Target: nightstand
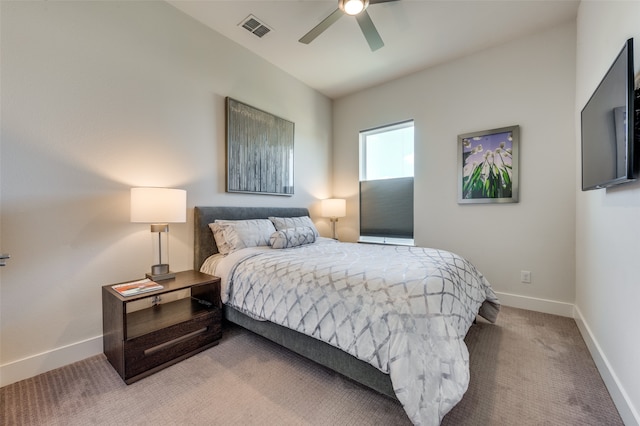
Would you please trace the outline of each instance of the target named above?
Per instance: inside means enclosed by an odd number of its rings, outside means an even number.
[[[164,287],[158,290],[127,297],[121,295],[109,285],[102,286],[103,332],[104,352],[108,360],[126,383],[130,384],[197,353],[216,345],[222,337],[222,306],[220,296],[220,278],[191,270],[176,273],[175,278],[157,282]]]

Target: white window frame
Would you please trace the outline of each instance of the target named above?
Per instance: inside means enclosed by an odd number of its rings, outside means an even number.
[[[359,160],[359,171],[360,181],[367,181],[367,164],[366,160],[367,150],[367,137],[378,134],[385,133],[411,127],[415,130],[414,119],[404,121],[361,131],[359,135],[359,145],[360,149]],[[359,235],[359,242],[364,243],[386,244],[393,245],[409,245],[413,246],[415,241],[414,238],[397,238],[377,236],[365,236]],[[415,177],[415,165],[411,177]],[[414,137],[414,154],[415,152],[415,135]],[[415,200],[415,192],[414,197]]]

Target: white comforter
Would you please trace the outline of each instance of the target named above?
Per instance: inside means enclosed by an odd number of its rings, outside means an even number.
[[[336,346],[390,375],[396,395],[414,424],[438,425],[443,417],[463,396],[469,381],[468,352],[463,339],[477,313],[494,322],[499,309],[499,303],[489,284],[473,265],[456,254],[441,250],[413,247],[339,243],[322,238],[317,243],[281,250],[262,247],[239,250],[224,257],[215,255],[204,263],[202,271],[222,277],[223,302],[249,315],[288,327]]]

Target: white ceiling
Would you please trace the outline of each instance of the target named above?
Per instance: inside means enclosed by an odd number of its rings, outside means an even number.
[[[371,51],[354,17],[344,16],[308,45],[298,43],[299,39],[337,8],[338,0],[195,0],[167,0],[170,4],[282,69],[330,98],[336,98],[442,63],[575,19],[580,0],[405,0],[369,5],[368,11],[386,46],[374,52]],[[261,39],[238,25],[249,15],[253,15],[273,30]]]

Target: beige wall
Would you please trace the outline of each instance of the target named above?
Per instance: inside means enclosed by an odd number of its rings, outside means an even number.
[[[358,231],[358,134],[360,130],[409,119],[415,119],[415,240],[418,245],[449,249],[471,259],[487,277],[505,304],[567,315],[571,315],[574,298],[575,214],[575,130],[574,125],[575,23],[568,24],[491,49],[334,101],[334,195],[348,198],[348,217],[339,221],[339,232],[344,239],[356,240]],[[505,205],[457,205],[457,134],[485,130],[519,124],[521,131],[520,172],[520,203]],[[521,284],[520,270],[532,271],[532,284]]]
[[[194,205],[272,205],[309,207],[317,219],[317,199],[330,197],[331,101],[243,48],[196,22],[165,2],[1,2],[1,194],[1,250],[13,255],[7,267],[2,269],[0,299],[0,383],[4,384],[102,351],[101,285],[142,277],[151,263],[152,239],[147,225],[129,223],[129,188],[133,186],[170,186],[188,190],[188,223],[170,225],[170,263],[174,270],[191,269],[193,236],[192,209]],[[225,194],[225,96],[229,96],[295,122],[295,196],[289,197]],[[328,236],[329,224],[319,218],[318,227]]]
[[[577,190],[576,229],[576,307],[579,325],[613,397],[627,425],[640,424],[640,341],[638,329],[640,322],[640,273],[638,268],[640,253],[640,184],[636,182],[609,189],[584,192]],[[576,117],[629,37],[634,37],[636,74],[640,69],[640,1],[615,2],[599,1],[583,1],[580,6],[577,22]],[[575,142],[578,152],[580,144],[579,120],[575,120],[579,135]],[[581,178],[577,169],[576,183]]]

